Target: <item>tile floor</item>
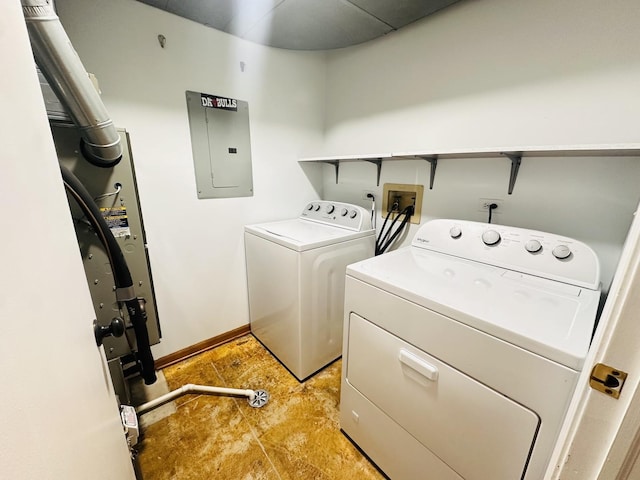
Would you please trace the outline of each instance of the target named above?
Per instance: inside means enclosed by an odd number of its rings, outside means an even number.
[[[139,445],[139,464],[144,480],[198,480],[202,479],[249,480],[335,480],[346,479],[379,480],[385,478],[340,431],[338,418],[341,360],[337,361],[305,382],[300,383],[250,334],[163,370],[169,390],[187,383],[222,386],[234,388],[267,390],[272,398],[263,408],[250,407],[246,399],[217,396],[193,395],[182,397],[164,407],[168,416],[154,420],[144,428],[142,441]],[[154,412],[142,416],[142,422]]]

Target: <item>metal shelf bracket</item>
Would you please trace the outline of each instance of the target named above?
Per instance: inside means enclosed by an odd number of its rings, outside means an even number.
[[[513,153],[501,152],[501,154],[509,158],[512,162],[511,166],[510,177],[509,181],[508,194],[511,195],[516,181],[520,165],[521,165],[522,153]]]
[[[377,166],[377,186],[381,185],[380,184],[380,182],[382,161],[381,157],[377,159],[362,159]]]
[[[430,168],[430,175],[429,190],[433,189],[434,180],[438,161],[438,157],[436,156],[421,156],[420,158],[430,163],[431,167]]]
[[[335,183],[338,184],[339,176],[339,169],[340,161],[338,160],[322,160],[322,163],[326,163],[334,166],[335,168],[335,174],[336,180],[335,178]]]

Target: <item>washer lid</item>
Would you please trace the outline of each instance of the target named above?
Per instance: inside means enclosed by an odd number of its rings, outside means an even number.
[[[599,290],[591,290],[423,249],[407,247],[390,253],[356,263],[347,267],[347,275],[361,280],[474,328],[573,369],[581,370],[590,342],[600,295]]]
[[[297,251],[302,251],[372,235],[374,234],[374,230],[354,231],[343,228],[330,226],[315,222],[302,219],[294,219],[284,221],[260,224],[245,226],[245,233],[253,234]]]

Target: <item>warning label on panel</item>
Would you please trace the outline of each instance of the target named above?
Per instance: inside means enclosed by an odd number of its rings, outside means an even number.
[[[100,208],[103,217],[110,229],[115,238],[121,237],[130,236],[131,234],[128,222],[126,207],[112,207],[110,208]]]

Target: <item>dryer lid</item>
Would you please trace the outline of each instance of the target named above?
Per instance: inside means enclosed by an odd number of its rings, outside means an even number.
[[[348,266],[346,274],[497,338],[576,370],[581,370],[591,339],[600,295],[598,290],[592,290],[424,249],[408,247]]]

